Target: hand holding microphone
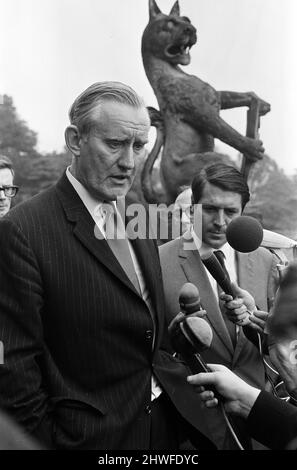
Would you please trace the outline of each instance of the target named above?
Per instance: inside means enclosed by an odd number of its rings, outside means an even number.
[[[225,302],[226,312],[231,321],[241,326],[255,326],[250,321],[251,315],[255,312],[256,308],[255,301],[248,291],[240,288],[236,283],[232,283],[227,272],[214,254],[203,259],[202,260],[206,267],[225,293],[220,295],[220,299]],[[232,221],[228,226],[226,232],[226,238],[231,247],[235,250],[243,253],[247,253],[256,250],[260,245],[263,239],[263,230],[261,224],[254,218],[247,216],[239,216]]]
[[[200,374],[195,376],[191,376],[187,379],[189,383],[197,387],[201,399],[207,408],[213,408],[218,405],[218,401],[213,392],[213,386],[224,399],[224,407],[227,412],[246,418],[247,418],[261,390],[251,386],[245,382],[239,377],[225,366],[217,364],[210,364],[210,373]]]
[[[206,257],[201,257],[204,264],[212,276],[224,292],[219,297],[225,302],[226,312],[231,321],[241,326],[245,325],[249,323],[249,316],[255,309],[255,303],[253,297],[246,291],[238,287],[237,284],[231,282],[229,276],[213,252],[211,255]]]
[[[185,283],[181,289],[179,297],[180,311],[173,319],[170,324],[168,328],[170,336],[174,336],[176,329],[179,330],[179,324],[184,321],[186,316],[191,317],[198,317],[202,318],[206,316],[206,311],[202,309],[201,305],[200,300],[199,292],[195,285],[191,283]]]
[[[209,370],[200,355],[203,350],[210,347],[212,340],[212,331],[210,326],[203,318],[206,314],[205,310],[201,310],[199,292],[196,286],[190,283],[185,283],[181,289],[179,299],[181,312],[174,318],[169,327],[169,331],[172,343],[175,349],[182,357],[189,366],[193,373],[197,373]]]
[[[188,365],[193,375],[187,378],[189,384],[195,385],[195,381],[202,377],[211,376],[212,370],[204,361],[200,353],[204,350],[208,349],[211,345],[213,337],[212,329],[205,319],[201,317],[201,311],[205,317],[206,312],[201,310],[199,294],[198,290],[195,285],[188,283],[182,287],[179,298],[181,310],[180,315],[183,315],[183,321],[176,323],[176,327],[173,331],[172,340],[176,350]],[[225,400],[223,396],[217,389],[217,384],[215,382],[208,384],[206,392],[205,388],[203,393],[210,394],[216,405],[220,404],[220,408],[227,425],[235,441],[240,449],[243,449],[226,414],[223,404]]]
[[[224,301],[224,305],[229,319],[234,323],[243,326],[250,325],[251,321],[250,322],[251,317],[255,311],[256,307],[254,299],[251,294],[247,291],[241,288],[235,283],[231,283],[232,290],[234,295],[234,297],[225,293],[220,294],[220,299]]]
[[[190,283],[185,283],[180,292],[179,300],[181,311],[170,324],[170,334],[172,343],[175,349],[187,364],[193,374],[197,374],[201,372],[209,372],[210,370],[200,354],[202,351],[208,349],[211,345],[213,335],[211,327],[203,317],[206,313],[201,307],[200,303],[199,292],[196,286]],[[213,389],[214,396],[218,399],[221,399],[218,393]]]

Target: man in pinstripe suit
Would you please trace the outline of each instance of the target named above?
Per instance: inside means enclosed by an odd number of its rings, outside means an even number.
[[[173,357],[167,335],[161,272],[156,244],[152,239],[135,239],[126,243],[134,270],[134,279],[114,246],[106,236],[106,226],[100,209],[106,202],[118,210],[114,201],[126,194],[133,181],[137,163],[144,151],[150,125],[147,111],[141,99],[128,86],[115,82],[103,82],[92,85],[77,98],[70,109],[70,124],[65,133],[67,145],[73,156],[72,164],[54,187],[15,208],[1,220],[0,229],[0,337],[4,344],[5,354],[4,364],[0,366],[0,404],[28,431],[53,448],[76,449],[175,449],[181,446],[187,447],[187,438],[191,438],[191,447],[214,448],[206,425],[201,426],[195,414],[197,395],[186,382],[188,372],[183,363]]]

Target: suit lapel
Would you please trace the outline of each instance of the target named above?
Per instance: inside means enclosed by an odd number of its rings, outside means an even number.
[[[260,308],[267,309],[266,297],[267,287],[265,284],[261,262],[261,258],[258,257],[255,252],[245,254],[236,252],[237,271],[238,279],[238,285],[252,294],[259,309]],[[242,328],[240,328],[240,332],[234,355],[233,362],[235,363],[238,359],[245,342],[248,341],[244,334]]]
[[[77,238],[93,256],[118,278],[122,282],[135,293],[138,294],[136,290],[109,247],[105,239],[98,239],[95,235],[95,224],[91,216],[78,195],[67,178],[65,173],[58,182],[56,186],[58,196],[62,205],[67,219],[73,226],[73,233]]]
[[[234,350],[231,339],[219,308],[217,300],[214,294],[204,267],[197,249],[189,249],[192,242],[181,237],[179,255],[180,264],[188,280],[189,281],[198,287],[200,295],[202,307],[206,310],[209,321],[212,327],[230,353],[233,355]]]

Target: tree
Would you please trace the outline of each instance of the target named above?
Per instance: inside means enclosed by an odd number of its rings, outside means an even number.
[[[256,163],[252,169],[250,174],[249,183],[251,194],[251,200],[247,208],[247,212],[259,214],[264,228],[281,233],[290,237],[296,238],[297,234],[297,190],[296,179],[291,178],[284,174],[283,170],[278,167],[277,163],[268,156],[264,156],[263,160]]]
[[[16,202],[22,201],[45,189],[55,183],[64,169],[70,161],[70,156],[66,151],[59,153],[54,152],[43,155],[36,150],[37,140],[37,134],[29,128],[25,121],[21,120],[18,116],[11,97],[3,95],[3,103],[0,107],[0,153],[8,156],[13,162],[15,173],[15,183],[20,186],[20,190],[18,194]]]

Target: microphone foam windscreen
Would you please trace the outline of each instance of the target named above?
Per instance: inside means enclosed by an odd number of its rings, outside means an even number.
[[[199,310],[200,308],[200,299],[199,292],[197,288],[194,284],[190,283],[185,283],[182,287],[180,291],[179,298],[179,303],[182,311],[186,314],[191,314]]]
[[[226,232],[226,237],[228,242],[233,249],[237,251],[245,253],[254,251],[261,245],[263,238],[263,229],[261,225],[255,218],[248,216],[240,216],[232,220],[228,226]]]
[[[186,331],[190,336],[191,341],[195,348],[199,353],[206,349],[208,349],[211,345],[213,337],[213,333],[211,328],[207,321],[202,318],[194,317],[187,317],[184,323],[185,328],[186,326]]]

